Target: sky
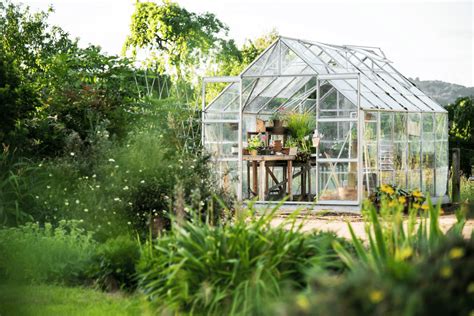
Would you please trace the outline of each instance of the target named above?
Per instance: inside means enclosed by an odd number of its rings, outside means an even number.
[[[229,35],[241,44],[247,39],[252,39],[268,32],[275,28],[281,35],[334,44],[345,44],[375,46],[380,47],[394,66],[405,75],[413,78],[418,77],[422,80],[441,80],[468,86],[474,86],[474,0],[464,1],[381,0],[377,1],[321,0],[174,0],[190,11],[199,13],[208,12],[213,13],[230,28]],[[79,37],[83,46],[89,43],[101,46],[108,54],[120,54],[123,43],[128,33],[130,17],[133,12],[135,0],[23,0],[14,2],[28,4],[33,10],[46,9],[51,4],[56,11],[50,16],[50,22],[60,26],[74,37]]]

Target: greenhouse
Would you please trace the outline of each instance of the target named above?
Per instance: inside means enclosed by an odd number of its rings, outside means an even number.
[[[433,197],[446,198],[448,170],[448,131],[447,111],[431,99],[394,68],[380,48],[348,45],[340,46],[284,37],[280,37],[237,77],[208,77],[203,79],[202,130],[202,143],[212,156],[212,167],[222,188],[234,194],[241,200],[254,200],[263,203],[285,199],[288,204],[316,203],[322,205],[358,205],[381,184],[390,184],[406,189],[418,189]],[[209,101],[209,86],[227,84],[218,95]]]

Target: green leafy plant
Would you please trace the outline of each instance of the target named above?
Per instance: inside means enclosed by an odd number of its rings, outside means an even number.
[[[56,282],[68,284],[79,284],[84,282],[87,266],[95,252],[97,244],[92,238],[91,234],[86,232],[78,221],[60,221],[58,228],[46,223],[43,227],[35,223],[31,223],[14,228],[8,228],[0,229],[0,251],[2,255],[0,259],[0,273],[5,279],[20,282],[36,283],[51,282]]]
[[[249,151],[253,150],[257,150],[263,147],[264,145],[264,143],[261,137],[263,136],[260,134],[257,135],[252,135],[248,141],[248,145],[247,148]]]
[[[136,287],[135,266],[139,259],[140,255],[138,241],[132,239],[126,235],[122,235],[109,239],[105,243],[98,245],[97,250],[94,255],[88,271],[89,277],[95,280],[100,287],[110,291],[114,291],[119,289],[132,290]]]
[[[172,231],[143,246],[141,261],[138,268],[139,286],[148,298],[160,311],[169,310],[177,313],[204,314],[209,315],[262,314],[266,308],[264,303],[266,299],[278,297],[285,286],[300,288],[304,286],[304,271],[316,267],[340,271],[341,265],[331,248],[330,244],[336,237],[330,233],[304,234],[301,230],[302,224],[296,224],[296,218],[292,217],[277,227],[272,227],[271,222],[277,207],[264,216],[238,216],[233,223],[220,226],[212,226],[198,221],[187,222],[182,226],[174,226]],[[255,212],[250,205],[250,212]]]
[[[366,221],[366,232],[369,244],[368,250],[364,246],[354,233],[352,226],[348,223],[349,229],[356,252],[356,257],[350,255],[336,240],[333,247],[349,268],[353,269],[359,265],[366,267],[377,273],[383,273],[387,268],[399,269],[400,272],[406,270],[412,261],[431,253],[445,237],[439,225],[440,205],[434,206],[428,198],[426,210],[421,214],[418,223],[416,217],[419,209],[411,208],[405,226],[403,214],[403,204],[392,201],[383,200],[379,217],[373,204],[367,201],[364,205],[363,214]],[[451,227],[447,235],[462,236],[462,230],[465,224],[465,218],[458,213],[457,223]]]

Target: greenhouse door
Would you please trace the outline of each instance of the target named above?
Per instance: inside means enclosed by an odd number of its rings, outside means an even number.
[[[317,86],[317,97],[316,124],[320,139],[319,146],[317,147],[316,168],[317,198],[319,204],[331,204],[356,205],[360,203],[361,189],[360,185],[361,181],[359,169],[360,163],[359,158],[360,146],[359,123],[359,82],[358,75],[322,75],[318,77]]]

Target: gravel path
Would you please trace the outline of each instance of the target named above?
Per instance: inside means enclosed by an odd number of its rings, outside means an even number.
[[[357,236],[365,240],[366,239],[366,235],[364,227],[364,223],[361,216],[357,215],[350,215],[346,214],[337,216],[332,215],[322,216],[310,216],[307,218],[303,228],[304,231],[310,231],[314,230],[329,231],[335,232],[338,236],[350,239],[350,235],[347,222],[350,222]],[[439,220],[442,231],[447,231],[456,221],[455,215],[442,215]],[[466,224],[463,231],[463,235],[467,238],[469,237],[474,229],[474,219],[469,219]],[[279,216],[274,219],[273,223],[275,226],[282,223],[286,216]]]

